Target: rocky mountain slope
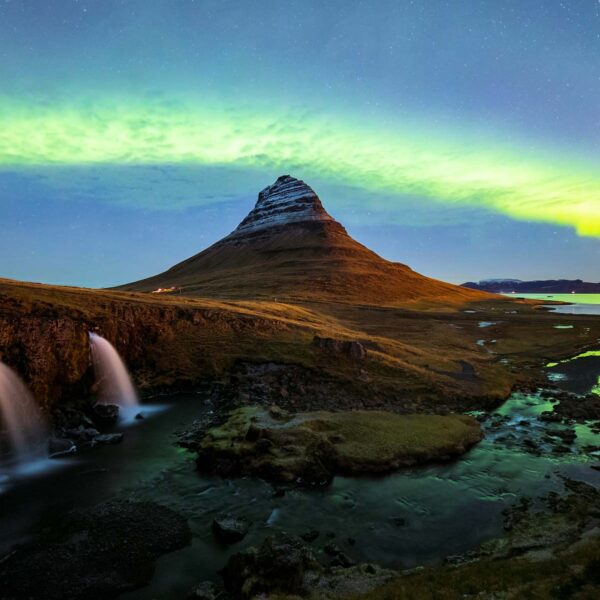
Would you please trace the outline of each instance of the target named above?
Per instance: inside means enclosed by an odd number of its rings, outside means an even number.
[[[125,286],[128,291],[79,289],[0,280],[0,360],[17,370],[42,406],[49,410],[88,399],[93,390],[88,331],[95,331],[109,340],[122,355],[141,391],[149,392],[194,387],[208,382],[219,387],[217,396],[229,406],[243,404],[269,405],[274,402],[293,411],[376,408],[404,412],[445,412],[491,405],[506,397],[514,384],[535,378],[539,366],[587,347],[600,336],[600,326],[592,317],[572,317],[573,329],[555,329],[560,316],[535,310],[535,305],[454,286],[419,275],[404,265],[386,261],[351,238],[340,224],[327,214],[313,190],[303,182],[285,175],[261,192],[255,208],[229,236],[199,254],[153,278]],[[176,287],[179,293],[146,293],[160,288]]]
[[[447,303],[459,303],[484,299],[483,294],[422,276],[405,265],[385,260],[350,237],[343,226],[327,213],[314,190],[302,181],[285,174],[260,192],[255,207],[232,233],[207,249],[154,277],[122,286],[118,289],[145,292],[174,287],[182,294],[226,298],[265,298],[287,301],[316,300],[397,306],[425,300]]]

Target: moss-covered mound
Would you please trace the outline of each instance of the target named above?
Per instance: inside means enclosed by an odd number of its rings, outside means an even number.
[[[224,424],[209,430],[196,446],[198,467],[201,471],[218,473],[224,476],[256,475],[275,481],[317,485],[327,484],[335,474],[356,474],[385,473],[399,468],[429,461],[445,460],[462,454],[481,439],[482,435],[479,423],[473,418],[463,415],[402,415],[378,411],[316,412],[288,414],[275,407],[269,410],[259,407],[244,407],[232,411]]]

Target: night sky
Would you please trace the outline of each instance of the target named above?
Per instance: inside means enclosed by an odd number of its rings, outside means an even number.
[[[0,0],[0,277],[89,286],[106,286],[149,276],[193,254],[230,232],[253,206],[258,192],[282,173],[301,178],[314,187],[329,212],[356,238],[387,258],[407,263],[425,274],[456,282],[492,277],[600,279],[600,3],[596,0],[383,1],[324,0],[134,0]]]

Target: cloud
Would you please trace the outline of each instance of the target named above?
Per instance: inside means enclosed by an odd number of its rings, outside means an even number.
[[[0,172],[42,173],[46,185],[67,185],[100,200],[127,203],[154,209],[171,209],[202,204],[208,197],[230,198],[270,183],[261,177],[290,172],[311,182],[317,180],[333,186],[350,186],[369,198],[375,212],[394,213],[416,198],[450,209],[477,209],[503,214],[515,219],[544,222],[574,227],[580,235],[600,236],[600,176],[579,157],[565,158],[547,149],[535,152],[523,145],[510,145],[463,131],[434,131],[422,124],[365,124],[352,115],[329,116],[291,109],[269,111],[207,103],[200,106],[171,101],[88,101],[50,106],[19,104],[0,99]]]

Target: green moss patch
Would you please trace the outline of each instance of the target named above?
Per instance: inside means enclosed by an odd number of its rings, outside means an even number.
[[[199,469],[227,476],[252,474],[276,481],[315,485],[328,483],[335,474],[372,474],[389,472],[399,468],[430,461],[447,460],[462,454],[481,439],[482,435],[479,423],[473,418],[463,415],[402,415],[379,411],[315,412],[291,414],[274,407],[269,410],[259,407],[244,407],[232,411],[224,425],[209,430],[197,446]]]

